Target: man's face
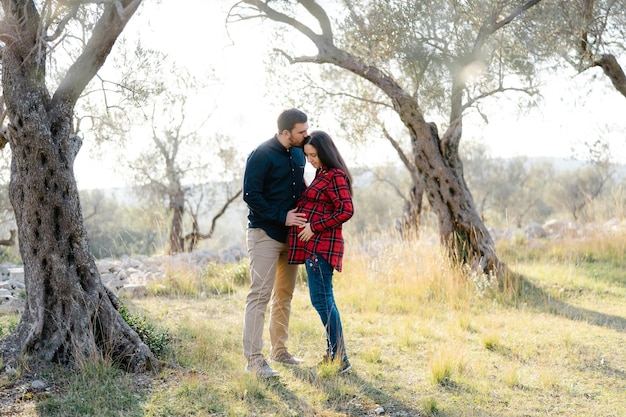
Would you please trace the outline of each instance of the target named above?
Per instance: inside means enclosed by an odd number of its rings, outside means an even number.
[[[308,130],[309,126],[307,121],[304,123],[297,123],[294,127],[289,133],[288,137],[290,145],[297,147],[301,147],[304,140],[308,135]]]

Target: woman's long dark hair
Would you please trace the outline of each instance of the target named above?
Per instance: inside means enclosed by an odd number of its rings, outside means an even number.
[[[330,136],[324,131],[317,130],[312,132],[305,140],[303,146],[307,144],[311,145],[316,149],[318,157],[323,166],[330,168],[337,168],[342,170],[346,175],[348,179],[348,185],[351,195],[352,193],[352,177],[343,158],[339,152]]]

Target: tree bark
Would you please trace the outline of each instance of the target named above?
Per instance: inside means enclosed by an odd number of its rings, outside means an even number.
[[[601,67],[604,73],[610,80],[617,91],[625,97],[626,97],[626,74],[618,62],[614,55],[608,54],[603,54],[595,59],[593,65]]]
[[[594,49],[599,47],[590,43],[589,38],[602,39],[607,39],[604,33],[593,33],[591,37],[589,31],[593,26],[594,20],[598,19],[597,15],[605,13],[595,9],[598,5],[595,0],[584,0],[581,5],[580,18],[581,22],[580,35],[580,40],[577,49],[583,69],[599,66],[610,81],[616,90],[626,98],[626,74],[614,54],[604,53],[594,54]],[[604,51],[608,45],[604,45]],[[606,24],[602,27],[606,29]]]
[[[107,357],[126,369],[140,371],[158,368],[158,363],[148,348],[117,311],[117,298],[104,287],[94,260],[90,253],[73,169],[74,161],[81,144],[81,139],[72,134],[73,109],[79,94],[104,61],[127,19],[113,4],[106,6],[102,17],[95,27],[93,37],[52,98],[45,85],[46,53],[45,41],[40,32],[41,20],[32,1],[4,1],[5,23],[13,32],[7,33],[2,58],[2,83],[9,122],[8,139],[12,154],[9,194],[16,218],[20,253],[23,261],[26,292],[25,310],[15,331],[0,343],[0,353],[4,366],[23,356],[67,364]],[[120,1],[124,13],[132,15],[140,2]]]
[[[170,245],[169,253],[172,254],[180,253],[184,251],[183,224],[183,220],[185,205],[185,191],[179,186],[174,193],[170,194],[170,203],[169,207],[172,213],[169,237],[169,247]]]

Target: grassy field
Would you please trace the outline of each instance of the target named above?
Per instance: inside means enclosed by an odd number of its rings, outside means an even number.
[[[164,355],[171,365],[155,375],[129,375],[102,363],[85,364],[78,370],[51,369],[34,376],[24,369],[14,377],[0,376],[0,392],[4,396],[0,416],[324,416],[496,416],[500,417],[545,416],[626,416],[626,237],[622,234],[576,240],[498,243],[498,254],[514,273],[501,291],[490,288],[481,277],[468,278],[445,263],[437,247],[424,238],[411,244],[390,238],[369,237],[366,245],[350,239],[343,274],[336,274],[335,289],[353,369],[348,375],[337,375],[333,367],[316,368],[324,349],[324,332],[315,310],[310,306],[306,285],[302,276],[294,298],[289,344],[291,351],[307,361],[304,367],[293,368],[276,365],[282,376],[268,382],[245,373],[240,341],[244,300],[247,289],[245,264],[209,268],[200,275],[174,269],[149,298],[125,301],[128,309],[171,337],[171,349]],[[51,387],[46,392],[36,392],[27,385],[35,377],[43,379]],[[0,317],[0,326],[7,326],[14,317]]]

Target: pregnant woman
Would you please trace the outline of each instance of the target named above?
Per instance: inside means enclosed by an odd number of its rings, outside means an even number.
[[[344,373],[352,369],[346,351],[340,315],[334,299],[332,279],[334,270],[341,272],[344,243],[342,235],[342,225],[353,216],[353,211],[351,177],[345,163],[330,136],[322,131],[314,131],[304,142],[304,152],[308,161],[316,170],[315,178],[303,193],[297,205],[298,212],[306,214],[307,222],[303,227],[293,226],[290,232],[290,263],[304,263],[307,271],[310,299],[320,317],[325,328],[327,345],[323,363],[338,362],[339,373]]]

